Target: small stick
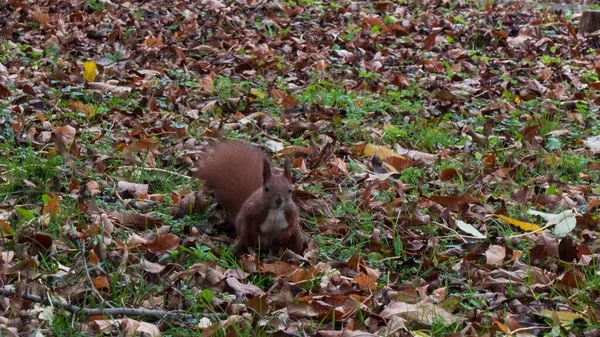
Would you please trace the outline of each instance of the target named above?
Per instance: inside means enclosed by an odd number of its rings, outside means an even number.
[[[193,179],[192,177],[176,172],[158,168],[147,167],[137,166],[121,166],[118,168],[125,169],[139,169],[145,171],[156,171],[173,175],[177,176],[181,178],[189,179],[189,180]]]
[[[103,315],[116,316],[137,316],[159,318],[182,318],[184,319],[196,317],[195,315],[187,313],[184,311],[171,311],[147,309],[129,308],[86,308],[74,305],[28,293],[18,294],[15,289],[0,288],[0,295],[9,296],[16,296],[22,299],[37,303],[54,307],[60,308],[72,313],[76,313],[81,312],[88,316],[99,316]],[[226,315],[222,313],[216,313],[209,315],[203,313],[202,315],[207,317],[209,316],[216,317],[220,319],[225,319]]]

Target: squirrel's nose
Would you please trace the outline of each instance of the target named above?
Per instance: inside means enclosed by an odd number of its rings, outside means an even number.
[[[283,201],[284,200],[280,197],[276,197],[275,200],[276,206],[279,207],[282,205]]]

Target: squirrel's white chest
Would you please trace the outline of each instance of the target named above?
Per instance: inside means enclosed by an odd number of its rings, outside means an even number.
[[[283,232],[288,226],[284,210],[269,210],[268,216],[260,227],[261,235],[261,244],[268,245],[277,238],[279,234]]]

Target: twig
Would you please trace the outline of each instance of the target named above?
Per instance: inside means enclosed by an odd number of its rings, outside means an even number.
[[[16,296],[22,299],[55,307],[60,308],[72,313],[82,313],[88,316],[98,316],[102,315],[115,316],[137,316],[159,318],[176,318],[187,319],[194,318],[197,316],[180,310],[174,311],[169,311],[148,309],[128,308],[86,308],[74,305],[28,293],[21,294],[17,294],[16,290],[12,289],[0,288],[0,295],[9,296]],[[227,314],[219,313],[214,313],[210,315],[202,313],[203,316],[212,316],[221,319],[225,319]]]
[[[158,168],[147,167],[137,166],[122,166],[119,168],[124,169],[139,169],[145,171],[156,171],[173,175],[177,176],[181,178],[189,179],[190,180],[194,178],[177,172],[167,170]]]
[[[89,272],[86,256],[85,251],[85,243],[81,242],[81,248],[82,246],[81,255],[81,259],[83,263],[84,270],[88,280],[90,283],[92,291],[100,300],[104,305],[109,307],[112,308],[112,307],[113,306],[106,302],[102,295],[96,288],[94,285],[93,281]]]
[[[553,327],[547,326],[532,326],[530,327],[524,327],[516,329],[512,331],[509,332],[514,333],[525,331],[537,329],[549,329]]]
[[[442,223],[434,222],[434,224],[447,230],[455,234],[455,236],[457,236],[464,242],[462,243],[467,243],[467,241],[464,236],[459,233],[455,230],[450,227],[443,224]],[[473,238],[472,236],[468,236],[466,237]]]
[[[522,237],[534,234],[536,234],[539,232],[541,232],[546,229],[554,225],[555,224],[550,224],[548,225],[547,225],[538,229],[533,230],[525,233],[509,236],[505,237],[506,239],[510,239]]]

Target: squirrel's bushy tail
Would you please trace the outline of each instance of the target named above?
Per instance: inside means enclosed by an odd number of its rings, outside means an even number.
[[[231,215],[237,215],[244,202],[257,190],[263,186],[262,177],[264,153],[258,148],[238,141],[221,141],[210,146],[207,154],[201,159],[199,168],[196,175],[200,179],[205,181],[205,185],[214,191],[218,203],[228,210]]]

